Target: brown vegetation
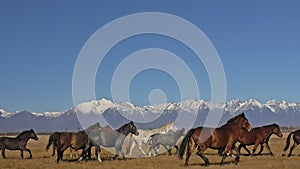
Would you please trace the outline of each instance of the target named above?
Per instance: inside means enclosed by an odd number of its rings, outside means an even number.
[[[179,168],[184,169],[184,160],[179,160],[177,156],[168,156],[167,153],[156,157],[152,157],[135,159],[119,160],[111,161],[110,159],[113,155],[104,151],[101,152],[101,156],[104,162],[100,163],[97,160],[87,161],[77,163],[74,157],[72,160],[69,156],[69,151],[67,150],[64,155],[65,161],[58,164],[54,162],[56,158],[51,156],[52,151],[46,152],[45,149],[48,137],[47,135],[39,135],[39,141],[29,140],[28,146],[32,151],[33,159],[27,159],[30,156],[25,152],[24,154],[26,159],[20,159],[20,155],[19,151],[6,151],[7,160],[0,157],[0,168],[24,169],[31,168],[62,168],[66,169],[89,168],[116,169],[150,169]],[[225,169],[230,168],[240,168],[247,169],[258,168],[273,169],[277,168],[284,169],[293,169],[300,168],[299,159],[300,161],[299,150],[294,151],[295,155],[289,158],[285,156],[282,156],[284,146],[287,134],[284,134],[284,138],[278,138],[273,135],[270,141],[270,146],[276,157],[266,156],[256,156],[252,157],[248,156],[241,156],[241,162],[237,165],[229,163],[235,159],[229,156],[226,161],[230,164],[221,167],[219,163],[222,157],[215,155],[217,152],[213,150],[208,150],[206,154],[212,154],[207,156],[212,164],[206,167],[200,165],[204,163],[199,157],[194,154],[191,159],[189,169],[197,168],[201,168],[201,167],[210,169],[219,168]]]

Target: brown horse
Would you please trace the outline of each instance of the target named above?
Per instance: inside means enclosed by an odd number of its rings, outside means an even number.
[[[274,124],[258,127],[254,128],[250,131],[247,131],[245,128],[241,129],[240,136],[239,134],[238,141],[241,143],[238,148],[238,150],[239,154],[242,147],[252,156],[253,156],[258,146],[261,145],[261,148],[259,153],[260,155],[263,150],[263,146],[265,146],[267,150],[268,150],[270,155],[274,156],[274,154],[272,152],[268,143],[270,138],[272,134],[274,134],[281,138],[283,135],[278,125],[274,123]],[[254,145],[252,153],[246,148],[246,145]]]
[[[76,151],[80,149],[82,149],[86,151],[84,152],[88,152],[88,157],[91,157],[88,140],[88,137],[85,131],[80,131],[75,133],[71,132],[63,132],[59,133],[58,138],[58,139],[54,144],[57,149],[57,158],[56,162],[58,163],[61,159],[62,161],[63,154],[66,149],[70,147]],[[82,157],[86,154],[82,153],[81,156]]]
[[[288,136],[286,142],[286,147],[285,145],[284,151],[287,151],[290,145],[290,141],[292,134],[293,136],[294,143],[292,147],[291,145],[290,151],[288,155],[289,158],[292,154],[292,152],[295,148],[296,147],[300,144],[300,130],[298,130],[291,132]]]
[[[190,130],[184,138],[180,146],[179,153],[179,158],[182,159],[187,146],[187,151],[186,156],[185,165],[188,165],[188,161],[193,151],[197,148],[197,154],[205,161],[205,165],[209,165],[209,160],[204,156],[203,152],[208,148],[215,149],[220,149],[225,148],[222,159],[221,164],[223,165],[226,157],[230,150],[234,148],[236,143],[238,139],[239,134],[242,128],[251,129],[251,126],[248,121],[243,113],[231,119],[224,125],[220,127],[215,129],[202,127],[195,128]],[[234,162],[238,163],[239,159],[239,155],[238,153]],[[208,136],[204,139],[203,136]]]

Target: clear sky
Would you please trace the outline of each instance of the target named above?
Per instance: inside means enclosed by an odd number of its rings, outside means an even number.
[[[262,1],[258,0],[254,1],[173,1],[87,1],[63,1],[59,0],[47,1],[26,1],[2,0],[0,4],[0,107],[8,111],[25,110],[38,112],[49,111],[62,111],[73,106],[72,97],[72,76],[75,63],[81,49],[90,36],[101,27],[113,20],[126,15],[141,12],[162,12],[176,15],[187,20],[195,25],[204,32],[214,45],[222,61],[227,79],[227,100],[236,99],[246,100],[253,98],[263,102],[273,99],[295,102],[300,101],[300,12],[300,2],[295,0]],[[208,76],[202,63],[195,59],[193,52],[176,40],[165,37],[153,35],[141,35],[124,40],[113,48],[105,57],[98,70],[96,81],[96,98],[111,98],[110,89],[111,77],[118,64],[131,53],[146,48],[160,48],[171,51],[182,58],[189,66],[195,75],[199,86],[199,90],[202,99],[210,100],[210,85]],[[164,91],[169,102],[180,101],[180,94],[175,80],[163,72],[156,70],[150,70],[139,73],[132,81],[130,88],[130,96],[133,103],[140,105],[149,104],[149,92],[157,88]]]

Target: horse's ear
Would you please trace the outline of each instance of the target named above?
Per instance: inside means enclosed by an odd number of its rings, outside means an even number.
[[[133,121],[132,121],[129,123],[133,125]]]
[[[244,111],[241,115],[241,116],[245,117]]]

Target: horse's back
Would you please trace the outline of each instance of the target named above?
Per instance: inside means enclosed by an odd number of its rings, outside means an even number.
[[[88,133],[89,136],[95,144],[104,146],[105,147],[110,147],[114,146],[116,141],[121,140],[121,141],[125,139],[125,135],[121,134],[114,130],[108,130],[110,131],[104,130],[93,130]]]
[[[300,130],[297,130],[293,132],[293,136],[294,140],[296,140],[299,144],[300,142]]]
[[[3,146],[7,149],[11,150],[15,150],[19,148],[20,144],[19,142],[20,142],[17,138],[7,137],[1,137],[0,140],[0,146]]]
[[[9,137],[0,137],[0,145],[4,145],[6,141],[8,138]]]

